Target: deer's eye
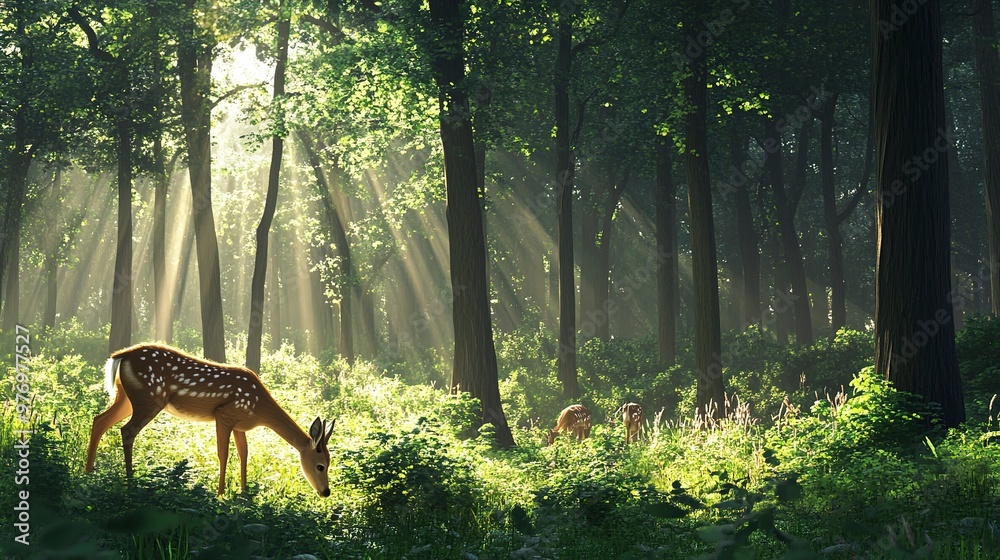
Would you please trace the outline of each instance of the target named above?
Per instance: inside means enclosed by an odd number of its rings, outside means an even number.
[[[316,471],[322,472],[325,470],[325,466],[323,465],[317,465],[316,469],[318,470]]]

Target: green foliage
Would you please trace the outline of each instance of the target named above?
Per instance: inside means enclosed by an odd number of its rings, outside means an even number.
[[[462,518],[472,506],[475,487],[468,459],[453,452],[449,443],[433,430],[430,423],[424,423],[419,427],[407,432],[386,433],[382,432],[370,434],[360,449],[344,452],[341,476],[345,482],[358,488],[376,509],[377,513],[396,517],[404,515],[429,515],[443,520],[450,514]]]
[[[956,344],[963,387],[966,393],[967,408],[971,419],[983,419],[989,408],[989,404],[998,390],[1000,379],[1000,319],[989,316],[972,316],[966,318],[962,329],[956,333]]]

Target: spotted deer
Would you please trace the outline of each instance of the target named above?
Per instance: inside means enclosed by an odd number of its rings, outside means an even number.
[[[571,432],[576,438],[581,440],[589,437],[591,428],[591,415],[589,410],[584,406],[580,404],[575,404],[567,407],[562,411],[553,430],[549,432],[547,440],[548,445],[552,445],[559,432]]]
[[[163,410],[185,420],[215,422],[220,470],[217,494],[224,495],[230,436],[234,438],[240,462],[240,488],[246,493],[247,449],[246,431],[259,426],[270,428],[299,452],[302,470],[308,482],[321,497],[329,497],[328,470],[330,460],[328,443],[335,422],[327,424],[317,417],[312,423],[307,433],[277,404],[258,376],[247,368],[222,364],[197,358],[170,347],[150,344],[141,344],[112,353],[105,367],[105,388],[114,398],[110,408],[94,418],[87,455],[86,472],[93,471],[98,443],[107,430],[126,417],[132,417],[121,429],[127,478],[131,481],[133,474],[133,443],[138,433]]]
[[[637,442],[644,422],[644,412],[640,404],[630,402],[622,405],[616,414],[620,414],[625,427],[626,443]]]

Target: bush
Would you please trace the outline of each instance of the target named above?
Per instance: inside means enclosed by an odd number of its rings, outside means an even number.
[[[394,516],[426,514],[441,517],[451,514],[461,516],[471,508],[476,494],[470,466],[466,458],[451,451],[452,445],[426,424],[410,431],[389,433],[381,432],[370,434],[360,449],[343,454],[343,478],[345,482],[358,488],[371,502],[374,512]]]

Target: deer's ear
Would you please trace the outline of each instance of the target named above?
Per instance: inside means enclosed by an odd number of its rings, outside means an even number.
[[[335,420],[331,418],[327,431],[323,437],[322,442],[324,445],[327,444],[332,434],[333,429],[335,424]]]
[[[324,426],[322,421],[318,416],[310,426],[309,431],[309,435],[311,439],[315,442],[320,442],[322,436],[324,432]]]

